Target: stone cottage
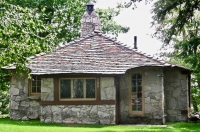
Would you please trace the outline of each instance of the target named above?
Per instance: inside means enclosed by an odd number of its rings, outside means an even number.
[[[165,124],[166,121],[187,121],[190,103],[190,69],[180,66],[171,64],[152,57],[126,46],[124,44],[102,34],[100,19],[93,9],[93,4],[87,3],[88,9],[84,14],[81,21],[81,37],[75,41],[58,46],[53,52],[37,54],[36,56],[28,58],[29,62],[28,66],[32,79],[28,79],[28,75],[25,73],[21,76],[14,73],[15,69],[14,65],[6,66],[2,68],[8,70],[14,71],[10,82],[10,119],[19,120],[40,119],[41,122],[52,123],[50,122],[61,123],[99,124]]]

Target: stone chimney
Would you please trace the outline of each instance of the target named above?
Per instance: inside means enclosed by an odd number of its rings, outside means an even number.
[[[92,32],[102,32],[101,30],[101,26],[100,19],[97,13],[95,12],[93,6],[94,8],[94,4],[92,2],[88,2],[87,5],[87,12],[86,10],[82,17],[81,22],[81,37],[83,37],[91,33]]]

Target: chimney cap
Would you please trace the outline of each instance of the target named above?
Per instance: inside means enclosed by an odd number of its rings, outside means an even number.
[[[90,6],[94,6],[93,2],[90,1],[85,5]]]

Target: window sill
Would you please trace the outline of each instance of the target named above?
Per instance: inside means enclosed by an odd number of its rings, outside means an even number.
[[[129,118],[140,117],[146,117],[142,114],[140,115],[136,114],[138,115],[134,114],[136,115],[132,114],[129,114],[128,116]]]
[[[100,100],[98,101],[41,101],[40,104],[43,105],[106,105],[104,104],[111,105],[115,105],[116,103],[116,101],[114,100],[102,100],[104,101]]]
[[[96,98],[92,99],[85,99],[87,98],[82,99],[78,99],[74,98],[75,99],[61,99],[58,101],[96,101]]]
[[[28,99],[33,100],[41,100],[41,97],[39,96],[29,96]]]

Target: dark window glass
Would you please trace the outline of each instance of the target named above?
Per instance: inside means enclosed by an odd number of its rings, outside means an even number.
[[[132,92],[136,92],[136,86],[132,86]]]
[[[33,81],[36,80],[36,76],[32,76],[32,79]]]
[[[132,79],[136,79],[136,74],[133,74],[132,77]]]
[[[41,87],[38,87],[37,90],[37,92],[41,93]]]
[[[132,80],[132,86],[136,86],[137,82],[136,84],[136,80]]]
[[[71,98],[71,80],[61,80],[60,83],[60,94],[61,98]]]
[[[137,79],[142,79],[142,74],[138,73],[137,74]]]
[[[132,111],[137,111],[137,106],[136,105],[132,105]]]
[[[73,98],[83,98],[83,79],[74,79],[73,82]]]
[[[37,87],[41,87],[41,81],[39,81],[41,80],[37,81]]]
[[[32,82],[32,86],[35,87],[36,87],[36,81],[34,79]]]
[[[36,93],[36,87],[34,86],[32,86],[32,93]]]
[[[142,92],[142,86],[138,86],[138,92]]]
[[[140,86],[142,85],[142,80],[137,80],[137,85]]]
[[[86,79],[86,98],[95,98],[95,79]]]
[[[137,111],[142,111],[142,105],[138,105]]]
[[[140,92],[138,92],[138,99],[141,98],[142,98],[142,93]]]

